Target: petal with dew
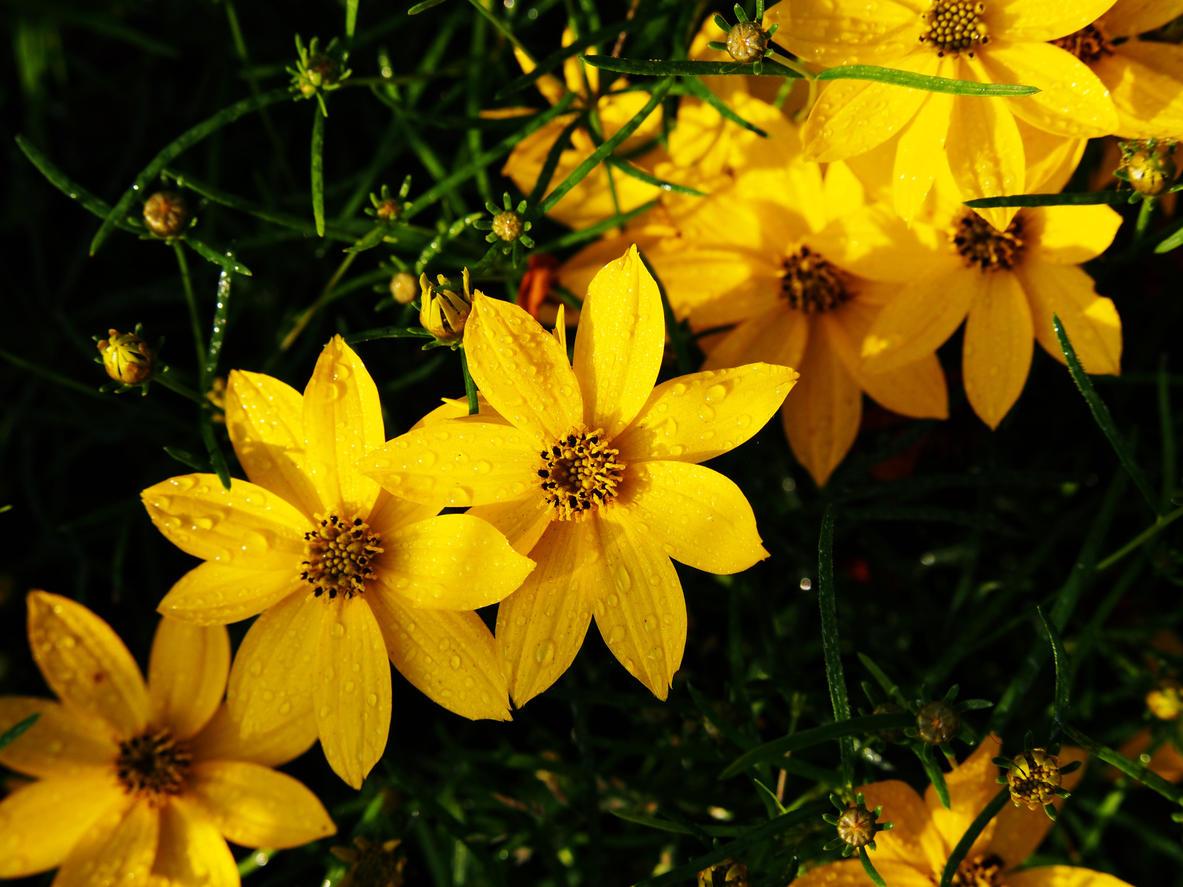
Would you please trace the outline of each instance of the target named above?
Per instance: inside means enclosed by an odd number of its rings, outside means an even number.
[[[613,442],[625,463],[671,459],[686,462],[701,462],[731,450],[748,440],[763,427],[784,401],[797,382],[798,373],[792,368],[770,364],[756,363],[728,369],[708,370],[671,379],[655,388],[634,423]]]
[[[185,552],[201,559],[253,569],[293,569],[304,555],[303,535],[309,527],[308,519],[294,506],[274,493],[246,481],[232,480],[230,490],[224,489],[214,474],[191,474],[168,479],[144,490],[141,499],[153,523],[168,540]]]
[[[510,693],[516,707],[520,707],[552,685],[567,669],[579,651],[591,620],[592,600],[606,582],[600,549],[599,520],[557,521],[551,524],[531,552],[537,566],[519,589],[499,604],[495,634],[497,647],[506,665]]]
[[[782,422],[793,453],[810,474],[818,486],[823,486],[854,443],[861,419],[861,392],[855,379],[846,369],[821,325],[815,325],[810,344],[801,367],[802,380],[782,408]]]
[[[508,685],[504,666],[496,649],[492,634],[477,614],[411,607],[397,596],[380,589],[368,594],[369,601],[383,635],[391,664],[414,686],[444,708],[469,719],[509,720]]]
[[[1030,810],[1025,806],[1017,806],[1009,802],[995,817],[989,851],[1003,860],[1007,869],[1011,869],[1021,865],[1040,845],[1053,824],[1043,809]],[[1061,767],[1073,762],[1084,762],[1086,756],[1082,749],[1065,746],[1057,757]],[[1082,768],[1063,776],[1062,785],[1065,790],[1072,791],[1083,775]],[[1054,798],[1053,803],[1057,810],[1062,809],[1065,798]]]
[[[253,763],[234,761],[208,761],[194,764],[191,785],[191,800],[213,823],[226,839],[245,847],[289,848],[335,834],[335,828],[327,812],[314,794],[298,781],[287,775]]]
[[[246,736],[243,731],[241,720],[237,718],[228,705],[222,705],[201,731],[191,739],[189,745],[195,760],[232,760],[247,761],[270,767],[280,766],[298,757],[309,749],[316,742],[317,732],[314,714],[310,706],[297,716],[290,716],[285,720],[272,722],[265,732],[256,732]]]
[[[507,502],[474,506],[468,510],[467,515],[486,521],[502,533],[513,548],[521,554],[528,555],[552,521],[553,513],[550,505],[543,496],[532,491],[521,498]]]
[[[396,534],[382,539],[383,552],[374,566],[378,579],[387,590],[412,606],[451,610],[473,610],[498,602],[517,588],[533,568],[531,561],[514,550],[504,536],[493,526],[469,514],[449,514],[430,518],[401,528]]]
[[[1132,887],[1128,883],[1112,875],[1084,868],[1059,865],[1039,866],[1018,872],[1011,872],[1006,875],[1006,887]]]
[[[53,882],[54,887],[93,887],[97,885],[120,885],[146,883],[156,854],[160,819],[158,811],[145,802],[111,807],[95,822],[69,854]]]
[[[671,558],[705,572],[727,574],[740,572],[769,556],[762,545],[751,506],[738,486],[718,472],[699,465],[674,461],[648,461],[627,467],[623,488],[617,502],[637,529],[646,534]]]
[[[1110,92],[1119,117],[1116,133],[1125,138],[1151,138],[1177,135],[1183,131],[1183,47],[1150,41],[1133,40],[1119,46],[1114,54],[1102,57],[1092,67]]]
[[[35,714],[39,717],[24,733],[0,750],[0,764],[24,775],[45,778],[95,775],[100,771],[108,771],[119,752],[112,729],[106,722],[66,707],[52,700],[20,696],[1,696],[0,701],[0,735]]]
[[[153,882],[153,887],[189,887],[196,884],[205,887],[240,887],[240,878],[236,861],[220,831],[202,812],[198,807],[182,798],[177,798],[161,808],[159,840],[152,872],[155,879],[162,879],[162,883]]]
[[[853,859],[821,864],[810,869],[792,882],[792,887],[866,887],[869,881],[861,861]],[[897,861],[880,861],[877,853],[873,853],[872,858],[876,869],[890,887],[932,887],[931,871],[916,865]],[[881,840],[877,835],[876,844]]]
[[[150,711],[148,692],[138,666],[124,644],[106,622],[81,604],[60,596],[41,591],[33,591],[28,594],[28,634],[33,657],[48,684],[62,702],[74,709],[100,718],[112,727],[121,738],[127,738],[144,729],[148,722]]]
[[[1001,743],[997,736],[989,734],[969,756],[945,776],[950,800],[950,807],[946,808],[942,805],[934,787],[930,785],[925,792],[925,800],[935,832],[944,843],[946,858],[978,815],[1000,790],[996,778],[999,770],[992,760],[1001,753]],[[971,857],[976,854],[985,852],[993,833],[994,820],[983,831],[967,855]]]
[[[1110,37],[1133,37],[1143,33],[1157,29],[1169,23],[1183,14],[1183,0],[1118,0],[1100,20],[1101,26]]]
[[[113,777],[112,772],[43,779],[17,788],[0,801],[0,879],[25,877],[59,866],[99,819],[125,804],[125,796]]]
[[[781,303],[742,323],[709,346],[703,370],[716,370],[740,366],[754,361],[794,368],[799,366],[803,359],[809,336],[810,324],[808,318]]]
[[[566,354],[555,339],[532,317],[518,306],[477,294],[464,331],[464,346],[473,379],[492,407],[514,427],[545,438],[558,438],[582,421],[584,410],[578,381]]]
[[[212,562],[206,562],[191,570],[175,583],[158,605],[158,611],[168,617],[198,625],[224,625],[243,620],[262,612],[295,592],[308,587],[299,579],[294,562],[285,570],[254,570]]]
[[[1094,22],[1114,4],[1114,0],[1075,0],[1069,3],[1053,3],[1046,0],[1007,0],[1001,3],[992,3],[987,6],[986,19],[990,34],[1009,41],[1026,43],[1049,41],[1068,35]]]
[[[316,654],[316,669],[313,681],[313,699],[321,744],[331,768],[350,786],[358,789],[385,749],[388,737],[391,714],[391,679],[386,646],[376,618],[368,603],[360,597],[330,601],[322,626]]]
[[[911,222],[920,211],[936,180],[937,167],[932,158],[932,151],[943,151],[950,125],[954,100],[954,95],[934,93],[924,103],[909,125],[902,131],[894,153],[892,193],[894,208],[904,222]]]
[[[250,481],[283,497],[310,518],[321,511],[323,506],[315,486],[306,471],[302,395],[286,383],[265,374],[234,370],[229,374],[225,397],[225,418],[227,430],[236,455]]]
[[[964,320],[978,291],[986,286],[980,272],[958,266],[949,272],[923,276],[913,284],[905,287],[887,303],[874,319],[861,344],[861,355],[866,373],[882,373],[913,363],[932,354],[954,333]]]
[[[1013,113],[1003,101],[989,98],[958,96],[954,101],[946,149],[951,173],[964,200],[982,197],[1023,193],[1025,182],[1025,157],[1023,144]],[[1013,208],[977,210],[998,229],[1005,229],[1017,211]],[[983,74],[975,79],[988,80]]]
[[[1026,382],[1033,355],[1034,330],[1029,302],[1017,276],[1008,272],[995,272],[986,275],[983,292],[974,299],[968,315],[963,346],[963,376],[967,397],[975,412],[992,429],[996,428],[1017,400]]]
[[[221,703],[226,687],[230,665],[230,645],[228,633],[223,626],[206,627],[190,624],[165,617],[159,623],[152,644],[149,663],[148,684],[153,724],[167,724],[176,738],[186,739],[197,733],[210,719]]]
[[[378,495],[378,486],[372,479],[360,473],[355,466],[360,457],[383,445],[385,439],[381,405],[375,383],[361,360],[340,336],[334,336],[321,352],[305,390],[303,401],[303,425],[306,442],[305,458],[308,472],[316,486],[325,509],[354,514],[368,514]]]
[[[583,419],[588,428],[602,428],[608,437],[613,437],[635,417],[653,389],[665,350],[665,320],[660,294],[656,282],[642,261],[636,246],[632,245],[622,257],[604,266],[591,281],[581,312],[574,356],[574,370],[582,389],[584,410]]]
[[[803,58],[829,66],[862,63],[886,64],[916,51],[922,27],[918,9],[914,3],[889,0],[874,3],[873,7],[859,0],[783,0],[767,8],[763,22],[764,28],[778,26],[775,41]]]
[[[1120,375],[1122,348],[1122,328],[1121,319],[1112,300],[1096,295],[1093,280],[1078,267],[1053,265],[1041,262],[1027,262],[1018,273],[1029,302],[1035,335],[1043,348],[1063,364],[1067,362],[1053,327],[1053,315],[1058,315],[1084,369],[1089,374]]]
[[[1031,249],[1037,253],[1039,258],[1056,264],[1077,265],[1095,258],[1103,253],[1112,243],[1122,223],[1122,217],[1108,206],[1050,206],[1023,212],[1023,219],[1031,229]]]
[[[881,861],[909,864],[920,870],[940,871],[943,867],[947,854],[939,835],[930,826],[930,813],[923,799],[911,786],[899,780],[886,780],[862,786],[856,790],[863,795],[866,808],[873,810],[880,805],[883,809],[879,821],[892,823],[893,829],[875,834],[877,848],[873,854],[877,868]]]

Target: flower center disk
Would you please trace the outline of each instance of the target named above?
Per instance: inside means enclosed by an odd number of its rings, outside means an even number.
[[[1093,64],[1105,56],[1113,54],[1113,47],[1102,29],[1094,23],[1064,37],[1051,41],[1055,45],[1070,52],[1083,62],[1087,64]]]
[[[1004,870],[1004,864],[1002,859],[995,855],[991,854],[983,856],[978,856],[963,861],[950,882],[957,887],[1000,887]],[[934,876],[934,883],[938,880]]]
[[[921,42],[930,44],[941,58],[949,53],[955,57],[966,51],[972,59],[977,48],[990,42],[984,19],[986,3],[969,0],[935,0],[927,12],[921,15],[926,28],[919,38]]]
[[[316,528],[305,533],[305,557],[300,578],[313,587],[315,596],[327,595],[331,601],[339,595],[348,598],[364,593],[367,582],[374,577],[373,565],[376,557],[383,552],[380,538],[362,518],[343,519],[334,513],[320,519]]]
[[[118,780],[129,795],[146,798],[151,801],[160,801],[168,797],[180,794],[186,786],[193,757],[184,745],[176,741],[168,729],[154,729],[119,744],[119,752],[116,762]]]
[[[850,299],[851,295],[841,271],[822,256],[814,252],[807,246],[802,246],[783,262],[784,274],[781,281],[781,293],[791,308],[808,313],[823,313],[833,310]]]
[[[594,508],[608,504],[615,498],[623,476],[624,465],[618,461],[619,451],[608,446],[601,429],[573,429],[569,434],[541,452],[542,464],[537,473],[548,504],[553,508],[559,520],[579,520]]]
[[[980,216],[971,211],[964,214],[955,222],[950,237],[955,248],[969,267],[977,266],[983,271],[1011,270],[1019,263],[1025,250],[1022,214],[1016,215],[1005,231],[1000,231]]]

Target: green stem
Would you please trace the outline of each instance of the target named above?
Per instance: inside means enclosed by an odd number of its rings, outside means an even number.
[[[833,550],[834,519],[832,508],[827,506],[822,519],[818,547],[818,598],[825,669],[835,722],[847,721],[852,716],[846,688],[840,650],[835,587],[833,571]],[[847,735],[839,738],[843,773],[847,785],[852,784],[854,759],[853,737]]]
[[[735,760],[722,771],[721,776],[727,778],[738,774],[755,764],[767,761],[775,762],[789,753],[846,736],[853,736],[868,733],[902,729],[915,726],[915,717],[910,714],[882,714],[858,717],[798,732],[753,748]]]
[[[1005,788],[998,792],[990,802],[976,817],[951,852],[942,874],[940,887],[950,887],[961,863],[978,837],[989,823],[1002,809],[1009,799],[1009,789]]]
[[[470,372],[466,355],[462,346],[459,350],[460,360],[468,406],[469,415],[476,415],[479,411],[478,390],[475,382]]]
[[[859,859],[866,874],[877,887],[887,887],[886,883],[872,863],[865,847],[860,847],[858,851]]]
[[[1097,564],[1096,569],[1100,573],[1122,560],[1131,553],[1156,536],[1173,523],[1183,516],[1183,507],[1179,507],[1167,514],[1159,516],[1152,525],[1140,533],[1119,549],[1105,558]]]
[[[319,238],[323,238],[325,234],[323,147],[324,143],[324,122],[325,116],[317,105],[314,109],[314,117],[311,141],[310,164],[311,198],[315,229]]]
[[[1144,785],[1175,804],[1183,805],[1183,789],[1172,784],[1151,771],[1146,766],[1132,761],[1109,747],[1097,742],[1066,723],[1061,723],[1060,728],[1071,740],[1088,751],[1093,756],[1113,766],[1127,776]]]
[[[173,241],[173,247],[181,277],[197,359],[197,369],[199,381],[199,387],[203,392],[207,390],[206,368],[207,348],[201,330],[201,326],[197,304],[187,260],[182,244],[178,241]]]
[[[330,301],[335,287],[360,253],[356,252],[346,252],[346,254],[314,303],[303,312],[280,344],[280,350],[285,351],[290,348],[322,307]]]
[[[205,407],[206,401],[199,393],[173,378],[169,367],[164,366],[151,377],[151,381],[158,383],[167,389],[191,401],[201,407]]]

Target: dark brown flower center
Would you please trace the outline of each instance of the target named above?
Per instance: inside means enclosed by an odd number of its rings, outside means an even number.
[[[168,729],[152,729],[142,734],[120,743],[116,766],[118,780],[128,794],[159,804],[169,797],[180,794],[186,786],[193,757],[185,745],[175,740]]]
[[[1071,34],[1050,42],[1055,45],[1070,52],[1083,62],[1087,64],[1093,64],[1105,56],[1113,54],[1113,46],[1099,25],[1095,22]]]
[[[580,520],[595,508],[608,504],[616,497],[623,475],[624,465],[618,461],[619,451],[608,446],[601,429],[588,430],[577,428],[541,452],[542,464],[537,473],[547,500],[559,520]]]
[[[836,266],[806,246],[801,246],[796,252],[786,258],[783,263],[784,272],[781,283],[781,293],[791,308],[808,313],[822,313],[834,310],[851,297],[844,274]]]
[[[375,576],[373,566],[376,557],[382,553],[379,537],[361,517],[346,521],[333,513],[319,520],[314,529],[305,533],[305,557],[300,577],[312,587],[316,596],[326,595],[331,600],[340,595],[348,598],[364,593],[367,582]]]
[[[928,11],[922,14],[925,29],[919,38],[921,42],[931,45],[941,57],[949,54],[955,57],[966,51],[972,59],[977,48],[988,43],[990,39],[984,19],[987,4],[970,0],[934,0]]]
[[[957,887],[1001,887],[1004,868],[1004,862],[999,856],[988,854],[966,859],[961,863],[953,877],[951,883]],[[933,876],[934,884],[939,882],[939,878]]]
[[[1013,269],[1022,259],[1025,249],[1022,214],[1017,214],[1005,231],[1000,231],[983,218],[972,211],[967,211],[954,222],[950,236],[953,245],[968,267],[976,266],[984,272]]]

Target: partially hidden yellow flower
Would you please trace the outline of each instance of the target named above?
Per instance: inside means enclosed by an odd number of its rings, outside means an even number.
[[[498,601],[519,586],[532,567],[490,524],[468,515],[435,516],[439,505],[410,503],[387,494],[354,467],[358,458],[386,442],[377,388],[360,359],[339,336],[323,349],[303,395],[271,376],[241,371],[231,372],[226,395],[226,424],[234,449],[250,481],[233,480],[228,491],[209,473],[173,477],[141,493],[152,523],[176,546],[205,562],[178,580],[160,604],[161,613],[200,624],[228,624],[262,613],[245,636],[230,676],[229,701],[248,735],[266,732],[281,720],[310,740],[318,735],[330,765],[348,783],[357,788],[385,749],[391,713],[391,680],[387,657],[412,684],[443,706],[468,718],[508,719],[506,679],[486,626],[472,610]]]
[[[299,755],[307,745],[246,739],[222,702],[230,663],[229,637],[223,627],[200,627],[163,618],[155,632],[146,684],[133,657],[113,630],[85,606],[56,595],[34,590],[28,597],[28,631],[33,658],[59,701],[29,697],[0,697],[0,732],[38,714],[32,726],[0,752],[0,764],[34,779],[0,800],[0,878],[24,877],[59,867],[54,887],[147,884],[157,887],[236,887],[241,881],[227,841],[247,847],[289,848],[334,834],[334,825],[318,799],[296,779],[271,769]]]
[[[564,80],[547,74],[535,81],[539,91],[553,106],[570,93],[575,95],[573,110],[552,120],[516,145],[501,171],[524,193],[530,194],[544,167],[551,149],[578,114],[594,113],[601,139],[610,138],[639,113],[650,97],[645,92],[621,91],[627,83],[622,79],[613,83],[600,95],[598,70],[573,57],[564,62]],[[565,225],[578,229],[638,207],[661,193],[658,187],[621,171],[608,164],[600,164],[547,213]],[[596,142],[583,124],[570,132],[570,146],[563,150],[554,169],[549,188],[557,186],[596,149]],[[626,154],[655,140],[661,134],[661,113],[655,110],[618,148],[618,153]],[[663,155],[660,150],[650,150],[639,156],[630,156],[629,162],[648,172]],[[526,54],[517,49],[515,53],[524,73],[530,74],[536,67]],[[570,45],[576,38],[569,29],[563,35],[563,45]]]
[[[1112,300],[1097,295],[1092,278],[1078,265],[1100,255],[1111,244],[1122,221],[1119,214],[1105,206],[1055,206],[1020,209],[1005,229],[998,229],[950,198],[936,200],[929,220],[937,236],[918,243],[923,248],[899,258],[918,270],[916,279],[890,300],[871,326],[862,346],[864,365],[869,372],[891,371],[939,348],[965,322],[962,364],[965,389],[970,405],[985,423],[995,429],[1018,399],[1029,373],[1035,340],[1053,357],[1065,361],[1053,328],[1053,315],[1058,315],[1086,373],[1118,375],[1122,348],[1121,320]],[[952,184],[937,189],[938,196],[952,192]]]
[[[876,850],[869,857],[883,879],[893,887],[928,887],[939,882],[950,854],[975,819],[1000,790],[996,780],[998,769],[992,761],[1001,751],[999,738],[991,735],[964,761],[946,776],[951,808],[944,808],[930,785],[923,798],[907,784],[898,780],[882,781],[859,787],[868,807],[882,806],[881,821],[893,823],[892,830],[875,833]],[[965,856],[952,883],[982,887],[1121,887],[1127,883],[1107,874],[1083,868],[1053,865],[1016,870],[1042,842],[1052,823],[1042,810],[1008,804],[986,827]],[[869,882],[861,861],[853,859],[816,866],[791,883],[797,887],[862,887]],[[1060,756],[1062,764],[1083,758],[1078,750],[1064,749]],[[1069,789],[1081,776],[1080,770],[1064,776],[1063,785]]]
[[[822,65],[875,64],[911,72],[988,83],[1021,84],[1037,87],[1041,92],[1020,98],[988,98],[937,93],[871,81],[840,80],[822,90],[802,134],[808,156],[819,161],[840,160],[865,153],[899,134],[894,157],[895,201],[899,213],[910,219],[922,204],[946,155],[959,189],[968,198],[1025,192],[1025,150],[1016,119],[1070,140],[1111,134],[1118,129],[1118,114],[1104,82],[1074,54],[1052,43],[1089,25],[1114,5],[1114,0],[1078,0],[1062,3],[1033,0],[785,0],[768,9],[764,22],[780,26],[773,39],[809,62]],[[1010,216],[1003,211],[989,217],[1003,227]]]
[[[363,460],[365,471],[399,496],[460,506],[500,528],[517,548],[539,564],[524,584],[499,606],[495,638],[509,668],[511,697],[520,706],[549,687],[574,660],[593,616],[609,648],[630,673],[664,700],[683,653],[687,629],[684,595],[670,558],[711,573],[737,573],[765,557],[750,505],[734,482],[698,464],[732,449],[759,431],[791,389],[798,374],[788,367],[757,364],[678,377],[654,387],[664,350],[665,322],[658,288],[634,246],[593,279],[583,306],[572,366],[564,346],[518,306],[477,295],[463,341],[472,374],[494,414],[424,423]]]

